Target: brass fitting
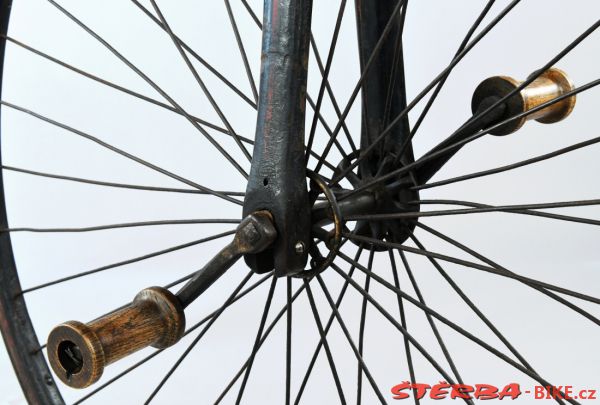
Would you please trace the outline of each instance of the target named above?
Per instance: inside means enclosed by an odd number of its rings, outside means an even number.
[[[84,388],[96,382],[101,376],[105,366],[147,346],[163,348],[173,345],[182,337],[185,327],[185,317],[183,308],[177,297],[169,291],[160,287],[150,287],[139,292],[131,304],[103,316],[86,324],[75,321],[69,321],[55,327],[48,337],[47,348],[50,365],[58,377],[67,385],[74,388]]]
[[[504,102],[507,108],[506,117],[510,117],[525,112],[564,94],[575,88],[565,72],[556,68],[550,68],[522,90]],[[526,121],[533,119],[541,123],[554,123],[565,119],[574,109],[576,102],[576,96],[574,95],[536,112],[501,126],[492,131],[492,135],[507,135],[516,131],[522,127]],[[523,83],[507,76],[495,76],[485,80],[476,88],[472,100],[472,110],[474,114],[483,100],[489,97],[504,97]]]

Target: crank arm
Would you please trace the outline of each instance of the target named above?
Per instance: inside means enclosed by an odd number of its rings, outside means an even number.
[[[235,235],[233,241],[220,251],[204,268],[200,270],[178,291],[177,296],[184,309],[207,289],[236,262],[245,254],[254,254],[262,252],[270,246],[274,241],[277,234],[273,222],[271,215],[268,211],[259,211],[246,217],[238,227]]]
[[[130,304],[109,313],[86,324],[76,321],[69,321],[59,325],[52,330],[48,338],[47,347],[50,364],[56,375],[67,385],[74,388],[84,388],[98,381],[106,366],[148,346],[159,348],[166,348],[176,343],[183,335],[185,328],[185,318],[184,309],[196,299],[244,255],[258,253],[269,247],[277,237],[270,212],[258,211],[246,217],[237,228],[233,241],[226,246],[200,270],[175,294],[162,287],[153,287],[147,288],[138,293]]]
[[[506,108],[505,104],[501,103],[486,114],[474,120],[470,118],[461,129],[440,143],[431,150],[425,156],[435,153],[463,140],[472,135],[478,131],[494,124],[505,118]],[[432,178],[464,145],[454,148],[427,162],[415,169],[416,173],[415,176],[418,184],[424,184]],[[477,117],[481,113],[498,101],[501,97],[491,96],[483,100],[474,112],[473,117]]]

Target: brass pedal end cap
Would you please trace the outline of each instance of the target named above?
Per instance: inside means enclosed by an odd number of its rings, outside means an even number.
[[[92,328],[78,321],[69,321],[55,327],[49,335],[47,343],[47,351],[49,358],[49,362],[56,376],[67,385],[74,388],[85,388],[99,380],[103,373],[106,362],[103,347],[99,338]]]

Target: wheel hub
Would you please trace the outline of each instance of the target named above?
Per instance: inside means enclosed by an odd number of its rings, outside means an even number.
[[[410,188],[417,184],[409,172],[408,174],[397,178],[392,178],[385,182],[378,183],[366,188],[365,193],[372,195],[373,206],[360,213],[369,215],[386,214],[405,212],[414,212],[419,210],[419,192]],[[353,231],[358,235],[396,243],[404,243],[415,228],[415,219],[388,219],[384,221],[378,220],[362,220],[356,221]],[[352,173],[347,179],[355,189],[372,182],[372,180],[392,170],[395,166],[395,156],[391,155],[382,160],[381,166],[374,170],[369,169],[369,165],[362,166],[358,174]],[[340,172],[350,165],[356,157],[354,153],[343,159],[339,166]],[[384,247],[368,245],[369,249],[384,250]],[[352,241],[354,243],[366,247],[363,242]]]

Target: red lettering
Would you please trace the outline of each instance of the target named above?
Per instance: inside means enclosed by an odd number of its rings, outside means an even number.
[[[562,392],[563,386],[560,386],[556,387],[552,387],[552,398],[555,399],[565,399],[563,396]]]
[[[489,400],[498,398],[498,388],[492,385],[486,384],[476,384],[476,389],[474,395],[475,398],[479,400]]]
[[[544,399],[544,398],[546,395],[546,391],[545,387],[541,386],[535,386],[534,393],[534,398],[537,399]]]
[[[434,385],[431,389],[430,394],[430,398],[435,400],[444,399],[445,399],[448,393],[448,388],[452,387],[446,382],[441,382],[438,384]]]
[[[517,399],[522,393],[519,384],[515,383],[511,383],[504,387],[502,391],[499,394],[499,399],[501,400],[505,398],[505,397],[509,397],[513,400]]]
[[[392,387],[391,391],[393,396],[393,399],[399,400],[401,399],[405,399],[410,397],[410,395],[404,392],[401,392],[412,387],[411,383],[407,381],[403,382],[393,387]]]
[[[518,399],[523,393],[518,383],[511,383],[505,386],[500,390],[496,386],[488,384],[477,384],[473,386],[465,384],[450,384],[446,381],[442,381],[432,386],[428,384],[420,383],[413,383],[409,381],[405,381],[390,388],[394,400],[407,399],[411,397],[411,391],[413,391],[415,399],[419,400],[424,398],[429,393],[428,397],[434,400],[439,400],[448,398],[453,399],[480,400],[503,399],[508,398],[512,400]],[[535,400],[544,399],[567,400],[577,399],[588,400],[597,400],[597,390],[580,390],[577,393],[571,385],[561,386],[539,386],[534,386],[533,395]],[[532,391],[525,391],[529,394]]]
[[[426,394],[427,390],[431,388],[432,387],[428,384],[419,383],[415,383],[411,385],[413,389],[416,390],[416,394],[415,394],[417,399],[423,399]]]
[[[452,385],[451,398],[452,399],[460,398],[463,399],[472,399],[471,394],[469,393],[474,392],[474,387],[469,385],[462,384]]]

